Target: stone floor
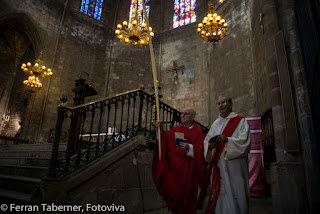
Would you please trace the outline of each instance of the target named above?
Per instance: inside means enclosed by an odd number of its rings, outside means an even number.
[[[270,197],[268,198],[250,198],[249,206],[250,206],[249,210],[249,214],[272,214],[272,201]]]
[[[272,214],[272,203],[271,198],[250,198],[250,203],[249,201],[250,206],[249,210],[249,214]],[[162,209],[164,210],[155,210],[147,212],[144,213],[151,214],[171,214],[170,210],[169,212],[167,208],[168,207],[164,208]],[[200,210],[202,211],[198,211],[197,214],[203,214],[204,212],[204,210]]]

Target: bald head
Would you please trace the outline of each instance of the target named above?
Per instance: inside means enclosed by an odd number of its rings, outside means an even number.
[[[196,113],[195,110],[189,107],[188,107],[184,109],[183,110],[181,113],[181,121],[186,127],[190,127],[193,124]]]
[[[190,112],[195,115],[196,115],[196,113],[194,109],[190,107],[186,107],[188,108],[183,109],[183,112],[187,112],[186,111]]]

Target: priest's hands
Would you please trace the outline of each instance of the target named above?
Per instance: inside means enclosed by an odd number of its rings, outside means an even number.
[[[160,121],[156,121],[156,127],[158,130],[159,126],[161,131],[163,128],[162,123]]]
[[[189,150],[189,144],[187,143],[180,142],[180,148],[181,148],[188,152]]]
[[[217,135],[217,142],[220,143],[227,143],[228,139],[227,137],[221,134],[222,135]]]
[[[209,143],[208,145],[208,149],[211,150],[217,147],[217,144],[215,143]]]
[[[225,136],[221,134],[222,135],[218,135],[210,139],[208,146],[208,149],[212,150],[212,149],[216,148],[218,144],[222,143],[226,143],[228,142],[228,138]]]

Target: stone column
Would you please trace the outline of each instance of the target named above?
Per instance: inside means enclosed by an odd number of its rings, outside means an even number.
[[[262,0],[262,8],[266,48],[266,56],[268,92],[267,97],[268,106],[272,109],[273,119],[276,154],[276,163],[273,163],[270,168],[271,191],[273,208],[273,213],[304,213],[307,207],[305,192],[305,186],[304,167],[301,160],[301,154],[299,146],[299,139],[297,134],[296,119],[296,113],[294,107],[293,94],[291,90],[290,67],[287,62],[288,60],[288,55],[283,36],[283,26],[279,24],[285,13],[278,9],[279,5],[278,1],[274,0]]]
[[[320,194],[319,196],[320,188],[320,174],[319,157],[315,135],[313,128],[313,124],[310,104],[305,71],[303,60],[302,51],[297,23],[297,17],[296,9],[297,5],[296,0],[289,0],[287,1],[278,1],[278,13],[285,14],[285,16],[281,16],[279,20],[284,36],[284,42],[286,47],[286,51],[292,84],[293,94],[296,109],[296,119],[297,119],[301,154],[303,159],[306,187],[306,196],[308,203],[309,213],[318,213],[320,206]],[[309,4],[308,1],[302,4]]]

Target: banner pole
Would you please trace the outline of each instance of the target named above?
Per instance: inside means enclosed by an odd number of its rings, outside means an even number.
[[[149,45],[151,61],[152,66],[153,78],[155,93],[156,106],[157,116],[157,121],[160,121],[160,109],[159,102],[158,85],[159,81],[157,79],[157,74],[155,62],[154,52],[152,43],[152,39],[150,35],[149,24],[149,18],[146,11],[145,4],[145,0],[142,0],[143,6],[144,16],[146,21],[147,27],[148,36],[149,40]],[[159,160],[161,160],[161,131],[159,126],[158,129],[158,136],[159,154]]]

